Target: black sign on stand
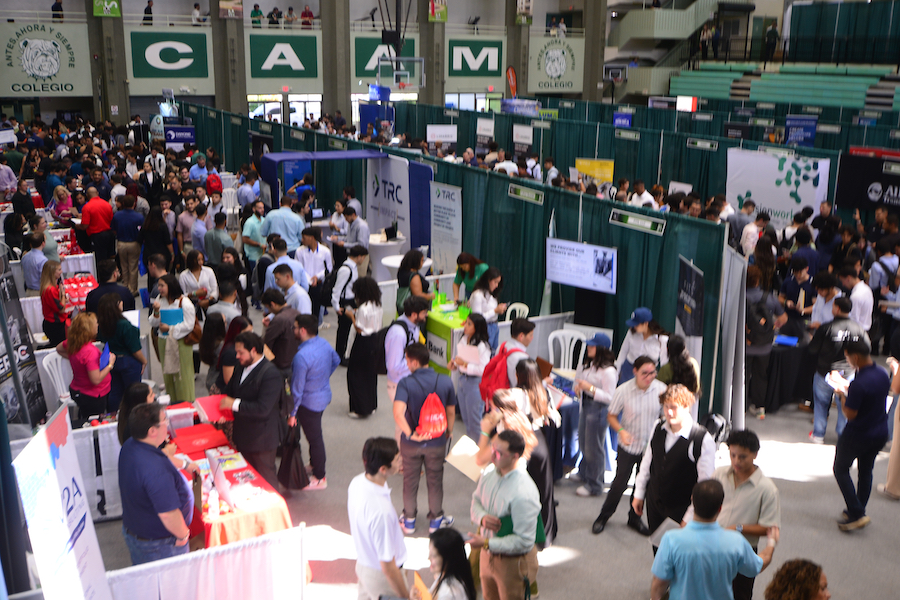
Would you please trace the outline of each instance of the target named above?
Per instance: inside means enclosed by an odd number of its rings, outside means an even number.
[[[680,255],[679,270],[679,292],[676,316],[686,336],[703,336],[704,284],[703,273],[684,257]]]
[[[893,211],[900,207],[900,162],[897,158],[860,156],[844,154],[841,158],[838,174],[835,202],[838,207],[849,209],[871,210],[884,205]]]
[[[724,137],[734,139],[746,139],[750,138],[751,132],[751,126],[749,123],[739,122],[725,122],[723,125],[723,131]]]

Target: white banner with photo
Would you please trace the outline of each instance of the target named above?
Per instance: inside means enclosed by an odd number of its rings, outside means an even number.
[[[375,233],[396,223],[399,230],[407,239],[411,239],[410,224],[409,161],[392,155],[384,159],[367,159],[366,201],[366,216],[371,232]]]
[[[456,272],[456,259],[462,251],[462,188],[443,184],[432,181],[430,185],[431,195],[431,254],[433,261],[433,271],[437,274]],[[471,289],[466,291],[471,294]]]
[[[727,151],[727,170],[726,199],[736,210],[740,210],[746,200],[751,199],[756,203],[756,212],[768,212],[771,218],[770,224],[778,231],[791,224],[793,215],[806,206],[814,208],[827,199],[830,165],[830,159],[806,157],[789,153],[777,154],[732,148]]]

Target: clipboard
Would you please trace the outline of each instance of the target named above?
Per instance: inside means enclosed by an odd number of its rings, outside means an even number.
[[[102,370],[108,366],[110,362],[110,352],[109,345],[110,344],[106,343],[102,351],[101,355],[99,359],[99,369]]]
[[[446,461],[473,481],[477,482],[481,474],[482,469],[476,463],[475,458],[478,452],[478,444],[464,434],[446,456]]]

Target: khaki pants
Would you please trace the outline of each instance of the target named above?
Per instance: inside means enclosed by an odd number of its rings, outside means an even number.
[[[510,557],[494,554],[487,550],[482,549],[480,556],[480,576],[483,596],[485,600],[524,600],[525,594],[524,578],[527,576],[530,583],[535,581],[538,569],[537,550],[534,546],[525,555]]]
[[[395,596],[396,594],[387,578],[380,569],[373,569],[362,565],[357,562],[355,570],[358,580],[358,600],[378,600],[380,596]]]
[[[138,292],[138,264],[140,257],[141,247],[139,242],[126,242],[116,241],[116,251],[119,258],[123,284],[134,294]]]

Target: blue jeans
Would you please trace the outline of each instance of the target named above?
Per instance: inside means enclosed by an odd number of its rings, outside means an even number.
[[[589,399],[582,402],[579,426],[579,443],[582,454],[582,458],[579,468],[579,473],[584,483],[593,495],[600,495],[603,491],[605,469],[606,467],[605,440],[608,429],[608,423],[607,419],[608,405]]]
[[[866,514],[866,507],[871,491],[873,479],[873,467],[878,453],[886,442],[886,438],[881,437],[875,438],[851,435],[840,435],[837,443],[833,468],[834,476],[846,503],[848,516],[851,521],[859,519]],[[855,488],[850,474],[850,470],[853,460],[857,460],[858,474],[858,482]]]
[[[488,336],[489,340],[488,340],[493,354],[497,351],[499,341],[499,326],[497,322],[487,323]]]
[[[184,555],[189,552],[189,545],[175,546],[176,538],[173,536],[156,540],[140,540],[129,532],[123,526],[122,530],[125,541],[130,553],[133,565],[137,565],[175,556]]]
[[[142,365],[133,355],[122,355],[116,357],[116,361],[111,372],[111,385],[108,404],[108,411],[114,413],[117,411],[125,392],[131,384],[141,382]]]
[[[813,385],[814,409],[814,415],[813,436],[821,438],[825,435],[827,428],[829,414],[834,393],[833,388],[826,383],[825,377],[817,372],[814,376]],[[839,437],[841,435],[847,422],[846,418],[838,406],[836,431]]]
[[[458,410],[464,422],[467,436],[477,443],[480,436],[481,422],[484,412],[485,404],[481,396],[479,386],[482,378],[459,373],[457,395],[458,403]]]

